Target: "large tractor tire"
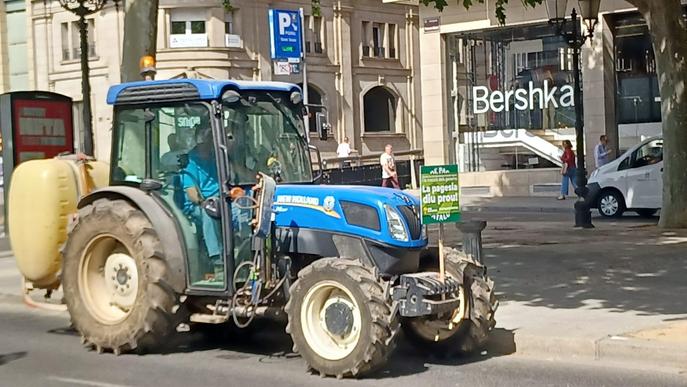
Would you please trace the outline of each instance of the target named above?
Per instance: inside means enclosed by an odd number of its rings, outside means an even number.
[[[99,199],[79,210],[78,218],[70,232],[63,250],[64,259],[62,277],[65,300],[75,329],[81,334],[83,343],[99,352],[111,351],[117,354],[134,350],[144,352],[158,349],[164,340],[175,328],[173,310],[177,309],[177,297],[167,281],[170,270],[163,254],[158,235],[144,214],[124,200]]]
[[[396,314],[392,314],[391,304],[385,293],[384,283],[378,278],[373,268],[366,267],[357,261],[338,258],[324,258],[313,263],[300,271],[297,279],[290,288],[290,299],[287,304],[288,324],[286,330],[291,336],[294,343],[294,352],[300,353],[308,364],[309,368],[323,376],[356,377],[371,373],[381,367],[395,347],[395,339],[399,329],[399,323]]]
[[[402,322],[403,331],[407,338],[421,349],[437,355],[445,356],[464,355],[472,353],[482,348],[486,343],[489,333],[495,325],[494,315],[498,305],[494,292],[493,282],[486,274],[485,268],[470,260],[464,253],[452,248],[445,248],[445,265],[446,273],[462,283],[460,293],[462,301],[460,306],[456,310],[442,315],[411,318],[405,318]],[[427,250],[432,255],[431,266],[420,268],[429,271],[437,271],[438,251]]]

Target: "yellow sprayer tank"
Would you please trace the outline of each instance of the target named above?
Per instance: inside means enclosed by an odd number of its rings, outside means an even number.
[[[26,161],[19,165],[12,174],[8,199],[8,221],[10,241],[20,273],[37,288],[53,289],[59,286],[59,273],[61,266],[61,257],[60,250],[67,237],[67,228],[71,218],[77,211],[76,207],[81,196],[94,189],[106,186],[108,182],[108,164],[96,161],[89,161],[82,165],[73,157]]]

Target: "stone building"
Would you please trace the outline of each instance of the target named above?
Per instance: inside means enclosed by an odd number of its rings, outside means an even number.
[[[334,137],[325,143],[319,143],[313,134],[313,142],[320,146],[325,156],[334,154],[337,142],[347,135],[351,140],[352,146],[362,154],[381,152],[385,143],[392,143],[398,150],[422,148],[418,27],[417,5],[383,4],[381,0],[359,1],[321,1],[321,13],[313,15],[311,1],[270,2],[261,0],[232,0],[230,10],[225,9],[219,0],[160,0],[157,43],[157,79],[191,78],[259,80],[275,80],[302,83],[301,75],[275,75],[270,55],[268,9],[304,9],[309,93],[310,103],[319,103],[327,107]],[[45,90],[66,94],[74,99],[79,110],[81,97],[78,34],[75,16],[63,10],[57,1],[28,1],[29,39],[33,58],[28,76],[29,88]],[[119,82],[124,13],[109,3],[104,9],[88,18],[93,113],[96,136],[96,155],[101,158],[108,158],[110,145],[111,108],[104,103],[108,87]]]
[[[535,8],[526,8],[518,1],[506,4],[506,25],[500,25],[495,16],[495,0],[488,0],[483,3],[477,2],[468,10],[458,4],[450,3],[442,12],[420,4],[420,53],[422,72],[422,123],[425,161],[429,164],[458,163],[466,174],[461,176],[465,194],[472,193],[491,196],[510,195],[556,195],[560,182],[558,169],[561,140],[575,140],[575,113],[570,98],[573,84],[572,49],[549,21],[544,2]],[[592,152],[602,133],[609,137],[614,157],[643,139],[661,133],[661,109],[653,47],[646,23],[634,7],[623,0],[602,0],[593,38],[582,47],[580,69],[587,168],[590,174],[595,168]],[[567,16],[578,6],[578,1],[567,1]]]

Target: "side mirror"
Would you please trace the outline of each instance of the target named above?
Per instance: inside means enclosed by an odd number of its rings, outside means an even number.
[[[222,102],[226,104],[232,104],[238,102],[241,98],[241,94],[234,90],[229,90],[225,92],[224,92],[222,96]]]
[[[328,139],[329,130],[331,126],[328,122],[327,115],[320,112],[315,113],[317,132],[319,135],[320,140],[325,141]]]

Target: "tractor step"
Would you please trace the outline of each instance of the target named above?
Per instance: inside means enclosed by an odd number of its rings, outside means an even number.
[[[190,315],[190,322],[200,323],[213,324],[220,324],[224,323],[228,321],[228,316],[217,315],[209,314],[195,313]]]
[[[454,310],[460,305],[460,297],[458,296],[460,288],[460,284],[450,276],[446,276],[444,281],[441,280],[438,273],[434,272],[420,272],[422,273],[407,274],[400,277],[399,285],[392,288],[392,299],[399,302],[399,312],[401,316],[408,317],[414,317],[426,315],[440,314]]]

